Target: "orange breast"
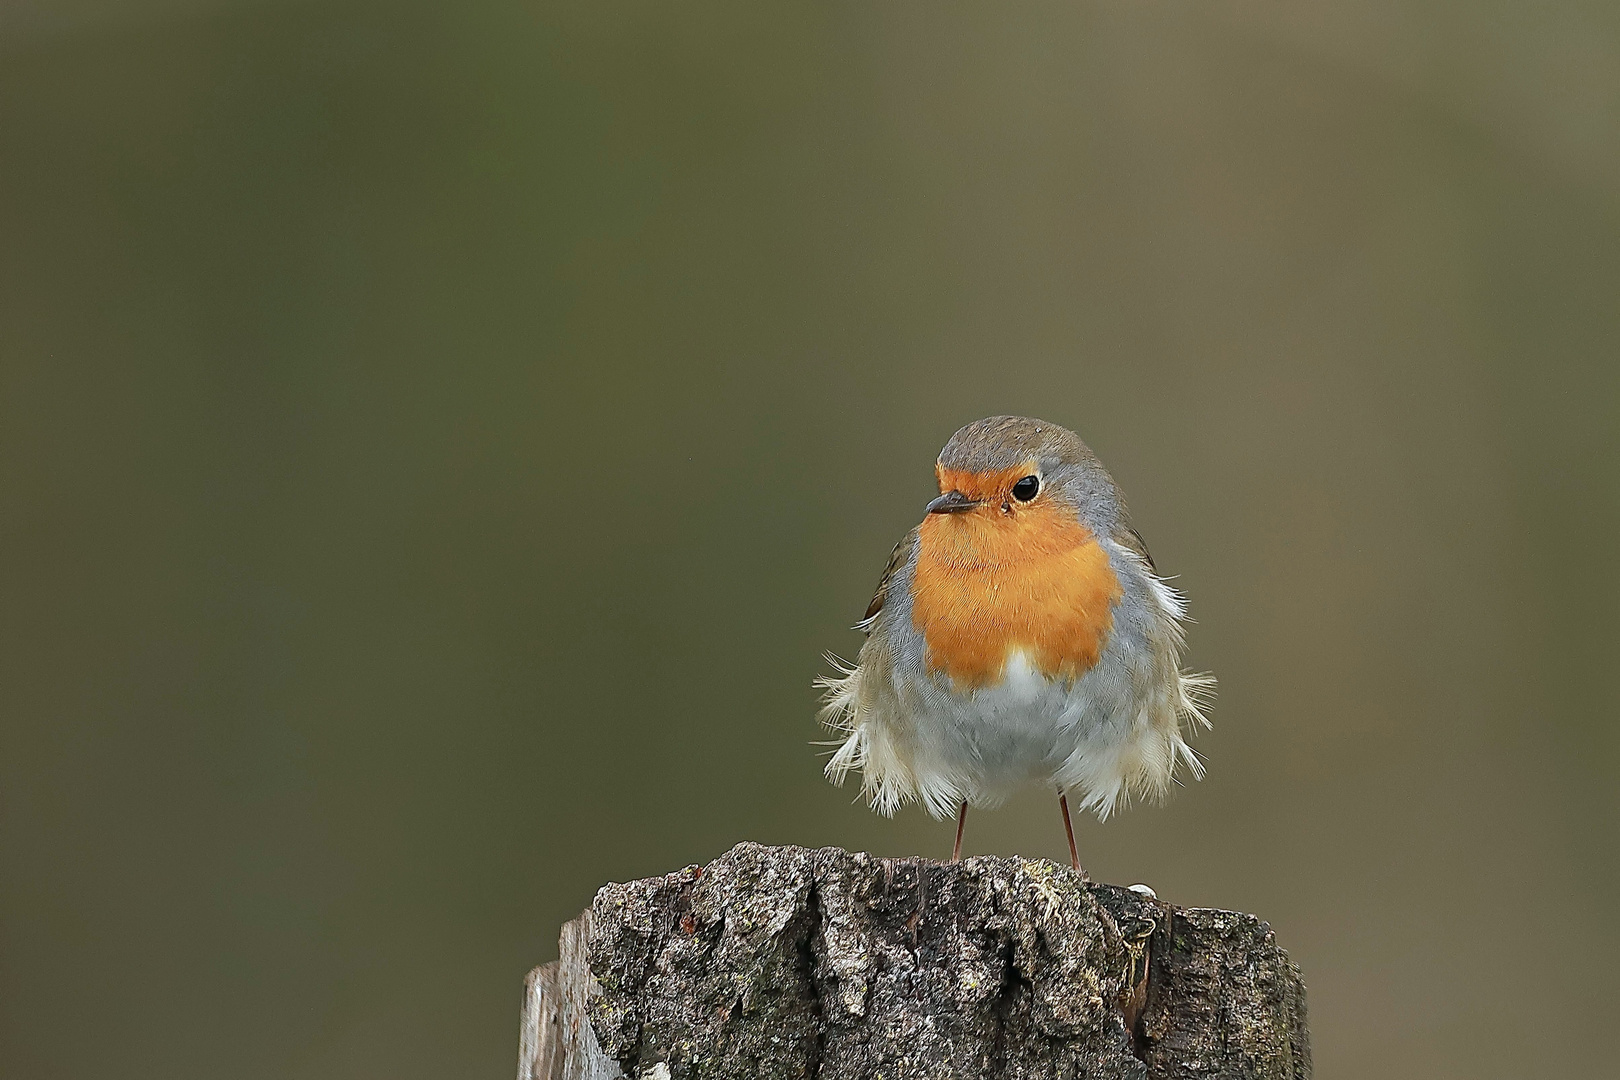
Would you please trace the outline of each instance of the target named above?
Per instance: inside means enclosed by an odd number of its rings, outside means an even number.
[[[958,686],[979,687],[999,683],[1012,650],[1023,649],[1039,672],[1053,678],[1076,679],[1096,663],[1112,625],[1111,606],[1123,593],[1103,548],[1067,509],[1044,500],[1008,515],[992,504],[967,513],[931,515],[922,523],[913,589],[913,622],[926,639],[928,666],[949,676]]]

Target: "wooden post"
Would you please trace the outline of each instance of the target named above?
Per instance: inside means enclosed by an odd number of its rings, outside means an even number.
[[[1042,860],[975,856],[958,864],[883,859],[846,851],[742,844],[705,867],[602,888],[588,911],[563,929],[560,961],[533,970],[526,981],[518,1080],[777,1080],[909,1080],[913,1078],[1253,1078],[1307,1080],[1311,1070],[1303,981],[1265,923],[1247,914],[1173,907],[1142,891],[1088,883],[1069,868]]]

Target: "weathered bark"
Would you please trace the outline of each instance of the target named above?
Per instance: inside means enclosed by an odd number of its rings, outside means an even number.
[[[999,1077],[1012,1078],[1308,1078],[1311,1067],[1302,978],[1264,923],[1248,914],[1176,908],[1139,891],[1085,882],[1071,870],[1046,861],[978,856],[956,864],[884,859],[842,851],[742,844],[705,867],[602,888],[586,913],[563,929],[561,960],[529,974],[518,1080],[610,1080],[614,1078],[884,1078]]]

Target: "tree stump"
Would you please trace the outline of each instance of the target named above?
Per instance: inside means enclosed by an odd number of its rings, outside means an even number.
[[[710,1080],[976,1078],[1309,1078],[1311,1063],[1303,980],[1264,922],[1239,912],[1174,908],[1143,889],[1091,884],[1069,868],[1042,860],[975,856],[956,864],[744,843],[708,865],[600,889],[588,911],[563,929],[560,960],[529,973],[523,1013],[518,1080]]]

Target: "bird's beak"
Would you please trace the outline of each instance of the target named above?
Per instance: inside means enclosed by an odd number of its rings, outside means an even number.
[[[930,502],[926,507],[926,512],[932,514],[956,513],[970,510],[982,504],[978,501],[969,498],[958,491],[954,490],[941,495]]]

